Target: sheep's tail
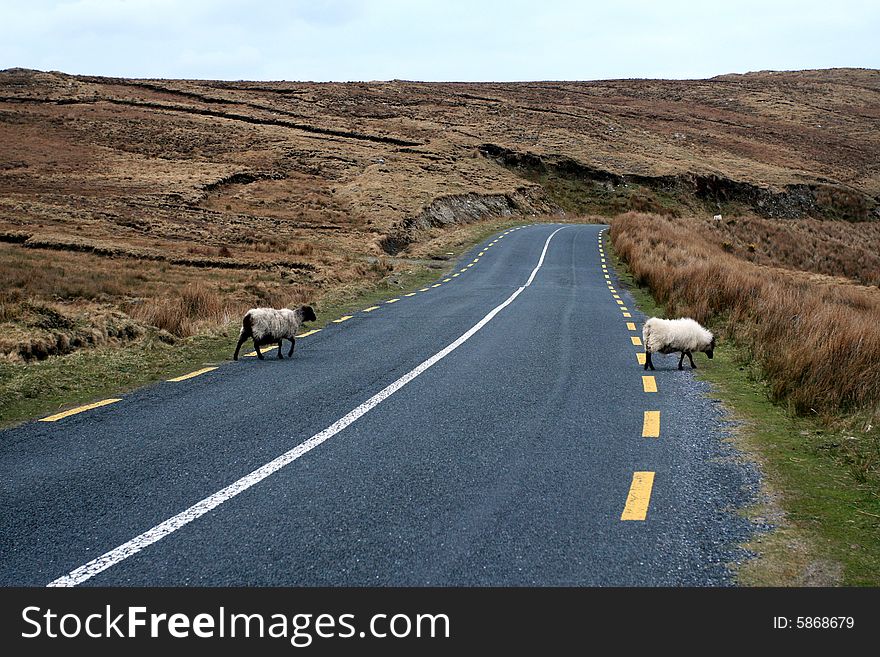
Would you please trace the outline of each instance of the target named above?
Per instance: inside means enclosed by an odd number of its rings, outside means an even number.
[[[253,319],[249,310],[245,315],[243,319],[238,341],[233,357],[234,360],[238,360],[240,350],[244,342],[253,335]]]
[[[242,326],[241,330],[240,335],[247,335],[252,334],[253,328],[253,320],[250,310],[245,315],[242,321]]]
[[[651,318],[644,323],[643,328],[642,334],[643,340],[643,344],[645,348],[646,353],[651,353],[652,350],[649,347],[652,343],[651,337],[653,332]]]

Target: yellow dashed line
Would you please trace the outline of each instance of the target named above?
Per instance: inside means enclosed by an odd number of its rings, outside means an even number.
[[[612,295],[614,299],[620,299],[620,296],[617,294],[615,293]]]
[[[443,280],[444,283],[449,282],[453,279],[450,278],[452,277],[444,279]]]
[[[628,308],[624,306],[620,305],[622,306],[619,308],[621,311],[628,311]]]
[[[395,299],[391,299],[384,302],[387,304],[392,304],[397,302],[401,300],[398,298],[393,298]]]
[[[443,283],[439,283],[431,286],[432,288],[436,288],[441,286],[442,284]]]
[[[626,325],[628,330],[632,331],[636,331],[637,329],[635,323],[631,322],[627,322]]]
[[[651,437],[655,438],[660,436],[660,411],[644,411],[642,437]]]
[[[346,321],[352,318],[354,316],[350,316],[346,315],[339,318],[340,319],[333,320],[332,319],[333,323],[341,323]]]
[[[476,263],[479,261],[479,258],[476,258],[471,262]]]
[[[452,275],[452,279],[453,278],[460,276],[460,273],[456,273]]]
[[[638,352],[636,355],[638,364],[644,366],[646,361],[646,354],[643,352]]]
[[[467,265],[467,268],[469,268],[473,266],[473,263],[471,263]]]
[[[617,299],[616,302],[617,305],[623,306],[623,301],[619,299]]]
[[[429,291],[430,288],[426,288],[428,287],[424,288],[423,288],[418,291],[425,292]]]
[[[628,312],[623,312],[623,317],[627,318],[631,318],[631,314]]]
[[[464,268],[460,270],[460,273],[464,273],[468,270],[465,268]]]
[[[633,345],[637,346],[641,346],[642,343],[640,338],[637,336],[631,336],[631,341]]]
[[[485,255],[485,251],[482,251],[477,255],[481,257]]]
[[[113,398],[78,407],[40,419],[41,422],[54,422],[72,415],[117,402],[122,400],[117,398]]]
[[[657,387],[655,377],[650,375],[642,375],[643,386],[644,392],[649,393],[657,393]]]
[[[373,306],[363,310],[363,312],[371,312],[375,310],[380,308],[380,306]]]
[[[303,338],[312,335],[321,331],[323,329],[315,329],[311,330],[295,336],[297,338]]]
[[[645,520],[649,506],[651,493],[655,476],[655,472],[645,471],[640,472],[634,472],[631,485],[624,509],[620,520]]]
[[[416,296],[417,293],[413,292],[414,293],[409,293],[404,295],[405,297],[409,297]]]
[[[609,291],[616,295],[617,290],[609,285]]]
[[[178,382],[192,378],[200,375],[217,369],[217,367],[208,367],[177,377],[166,380],[172,382]]]

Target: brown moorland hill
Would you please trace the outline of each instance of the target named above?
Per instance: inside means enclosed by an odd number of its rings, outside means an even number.
[[[161,323],[170,299],[180,307],[209,307],[216,322],[253,303],[291,304],[353,281],[380,279],[396,265],[385,257],[424,255],[424,241],[449,224],[507,215],[613,214],[634,209],[668,215],[738,214],[761,220],[805,218],[865,222],[880,220],[880,71],[857,69],[754,73],[688,81],[632,80],[585,82],[461,83],[380,82],[328,83],[116,79],[13,69],[0,72],[0,319],[8,324],[0,351],[13,360],[40,357],[108,339],[137,339],[143,323],[183,335],[198,329],[198,322]],[[731,229],[730,245],[762,263],[761,243]],[[50,336],[50,346],[25,343],[36,330]],[[826,258],[816,272],[831,275],[835,261]],[[843,274],[872,284],[874,275]],[[213,294],[223,302],[190,303]],[[878,238],[875,229],[864,248],[870,251]],[[57,327],[80,327],[62,338]]]

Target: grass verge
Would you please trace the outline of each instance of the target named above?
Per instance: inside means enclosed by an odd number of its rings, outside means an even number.
[[[880,584],[880,493],[876,480],[865,472],[855,454],[877,448],[862,444],[859,450],[850,449],[848,443],[877,443],[867,419],[856,416],[840,418],[835,424],[793,415],[785,408],[770,401],[770,389],[759,368],[747,359],[747,351],[726,340],[716,351],[711,365],[697,370],[697,376],[710,383],[736,423],[733,440],[739,449],[758,464],[762,472],[762,499],[742,512],[757,523],[770,523],[772,531],[758,534],[745,547],[759,556],[737,568],[737,582],[747,586],[797,586],[822,585],[873,586]],[[607,236],[605,246],[619,275],[645,314],[665,316],[664,308],[657,303],[646,288],[637,286],[625,263],[616,254]]]

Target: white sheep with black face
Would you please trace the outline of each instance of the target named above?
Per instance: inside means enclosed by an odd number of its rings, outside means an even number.
[[[288,357],[292,356],[295,346],[295,336],[303,322],[316,321],[316,316],[312,307],[307,305],[296,309],[252,308],[244,315],[238,342],[233,358],[237,360],[241,346],[248,338],[252,338],[258,358],[263,359],[263,355],[260,351],[260,346],[278,343],[278,359],[283,358],[282,351],[282,343],[285,338],[291,342]]]
[[[681,352],[678,369],[683,369],[683,359],[687,356],[693,369],[696,367],[692,358],[692,352],[705,352],[709,359],[713,358],[716,341],[712,333],[691,318],[667,319],[652,317],[645,322],[643,329],[643,339],[646,355],[644,369],[655,369],[652,360],[652,353],[658,353],[667,354],[675,352]]]

